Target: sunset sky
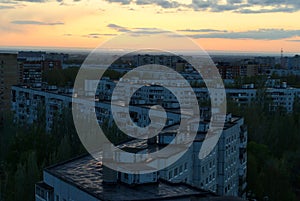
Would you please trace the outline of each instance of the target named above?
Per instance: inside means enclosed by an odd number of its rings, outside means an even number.
[[[132,32],[142,34],[152,34],[161,29],[176,32],[190,37],[202,46],[207,51],[243,51],[266,52],[280,52],[281,47],[286,52],[300,52],[300,0],[294,0],[22,0],[0,0],[0,46],[27,46],[95,48],[104,41],[123,33]],[[178,49],[182,46],[178,43]]]

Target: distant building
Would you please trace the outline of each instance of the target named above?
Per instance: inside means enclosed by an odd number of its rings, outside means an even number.
[[[283,57],[281,63],[282,63],[281,66],[282,69],[293,70],[300,70],[300,56],[298,55],[293,56],[295,57]]]
[[[276,62],[275,57],[272,57],[269,56],[265,57],[255,57],[254,60],[256,64],[257,62],[258,66],[258,73],[261,74],[266,74],[267,71],[271,69],[274,69],[276,64]]]
[[[45,61],[45,58],[46,52],[23,52],[23,51],[18,53],[18,60],[20,67],[20,79],[21,83],[29,87],[36,88],[41,88],[42,83],[42,79],[43,61]]]
[[[300,70],[296,70],[280,69],[273,69],[269,70],[267,74],[270,75],[276,75],[280,77],[284,77],[293,75],[300,76]]]
[[[241,61],[241,65],[240,76],[245,77],[250,77],[258,75],[258,68],[259,66],[257,62],[256,62],[252,59],[245,59]]]
[[[18,53],[18,60],[20,68],[20,81],[22,84],[32,88],[41,88],[42,86],[42,78],[43,72],[50,70],[58,69],[62,69],[62,65],[65,60],[68,56],[64,54],[53,53],[49,53],[38,51],[40,52],[26,51],[22,51]]]
[[[240,64],[228,62],[218,62],[217,64],[216,62],[216,67],[217,67],[222,78],[223,79],[234,79],[240,76],[241,72],[241,69],[239,65]]]
[[[264,89],[264,95],[269,98],[271,102],[269,104],[269,111],[277,111],[281,109],[282,109],[288,113],[290,113],[294,111],[294,107],[295,101],[299,100],[300,96],[300,89],[298,88],[288,87],[286,83],[282,83],[278,86],[272,87]],[[247,87],[240,89],[226,89],[226,93],[229,98],[230,98],[240,106],[245,105],[243,106],[248,105],[252,102],[256,100],[257,96],[258,89],[255,89],[254,86],[250,85]]]
[[[0,125],[2,125],[5,111],[10,111],[11,105],[11,86],[19,83],[19,72],[17,60],[17,56],[16,54],[12,54],[0,53]]]
[[[216,67],[217,67],[222,78],[223,79],[234,79],[240,77],[249,77],[258,75],[262,74],[266,74],[272,69],[275,67],[275,58],[273,57],[256,57],[253,59],[244,59],[240,61],[234,61],[230,62],[220,61],[216,63]]]

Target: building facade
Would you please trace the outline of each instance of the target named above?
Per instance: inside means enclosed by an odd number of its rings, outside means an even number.
[[[11,105],[11,86],[19,83],[19,72],[17,60],[17,55],[15,54],[0,53],[0,125],[4,124],[3,123],[5,112],[6,112],[10,111]]]
[[[69,57],[66,54],[50,53],[43,52],[39,51],[38,52],[30,51],[22,51],[18,53],[18,59],[20,71],[20,83],[29,87],[38,89],[42,87],[43,73],[43,72],[56,69],[62,69],[63,62]]]
[[[182,183],[175,184],[161,179],[159,179],[146,185],[131,185],[121,182],[110,184],[104,182],[104,175],[107,173],[103,165],[90,156],[84,156],[56,165],[46,168],[43,173],[44,180],[36,184],[35,199],[37,201],[109,201],[130,201],[157,200],[190,201],[197,200],[204,201],[208,199],[212,199],[218,196],[214,193]]]

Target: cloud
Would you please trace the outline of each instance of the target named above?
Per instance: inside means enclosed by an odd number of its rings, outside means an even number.
[[[81,36],[83,37],[92,38],[100,38],[100,34],[90,34],[86,35]]]
[[[131,3],[133,1],[129,0],[104,0],[110,3],[121,3],[119,4],[127,5]]]
[[[183,35],[173,34],[167,31],[154,28],[137,27],[133,28],[124,27],[119,25],[113,24],[108,24],[107,27],[108,27],[122,33],[123,32],[129,32],[133,36],[140,36],[157,34],[168,33],[169,36],[174,37],[183,37],[187,36],[193,38],[199,39],[200,38],[211,38],[234,39],[243,39],[266,40],[275,40],[286,39],[294,37],[300,37],[300,30],[289,30],[273,28],[274,29],[262,29],[252,30],[237,32],[225,30],[213,29],[186,29],[176,30],[179,32],[183,32],[187,34]],[[93,34],[95,35],[90,34],[90,37],[96,37],[101,34]]]
[[[295,12],[299,10],[300,10],[300,1],[296,0],[240,0],[227,0],[226,3],[222,3],[222,1],[218,0],[193,0],[191,6],[189,6],[195,10],[207,10],[213,12],[217,12],[232,11],[237,13],[248,14],[264,13],[277,12]]]
[[[10,4],[13,5],[18,4],[21,2],[10,0],[0,0],[0,3],[3,4]]]
[[[23,3],[15,1],[5,0],[0,0],[0,10],[9,9],[15,9],[23,7],[25,7],[25,5]]]
[[[124,5],[133,4],[142,6],[153,5],[157,6],[164,9],[176,9],[183,8],[191,10],[200,11],[221,12],[225,12],[225,11],[238,13],[245,14],[270,13],[279,12],[295,12],[300,10],[300,0],[225,0],[227,1],[221,0],[192,0],[192,2],[188,4],[183,4],[177,0],[103,0],[110,3],[119,3]]]
[[[134,28],[131,32],[134,34],[139,35],[154,34],[168,33],[166,32],[168,31],[158,29],[156,28]]]
[[[171,8],[177,8],[181,6],[182,6],[182,4],[176,1],[162,0],[136,0],[135,4],[136,3],[138,5],[156,5],[166,9]]]
[[[293,37],[298,36],[300,36],[300,30],[294,30],[274,29],[260,29],[256,30],[253,30],[241,32],[232,32],[218,33],[198,34],[194,34],[186,35],[193,38],[214,38],[233,39],[245,39],[266,40],[273,40],[284,39]]]
[[[290,39],[292,40],[287,40],[285,41],[292,42],[300,42],[300,40],[294,40]]]
[[[39,3],[46,2],[49,0],[17,0],[15,1],[22,2],[28,2]],[[11,2],[13,2],[12,0]]]
[[[232,12],[244,14],[274,13],[277,12],[286,12],[288,13],[300,11],[300,0],[225,0],[192,0],[192,3],[184,4],[178,0],[102,0],[111,3],[118,3],[122,5],[138,5],[142,6],[153,5],[161,8],[165,10],[159,12],[167,12],[166,9],[175,9],[179,12],[181,8],[198,11],[221,12]],[[34,2],[38,3],[54,1],[61,3],[61,5],[68,5],[62,0],[4,0],[0,2],[1,3],[30,2]],[[82,0],[73,0],[73,2],[78,2]],[[3,9],[5,9],[2,5]]]
[[[274,13],[281,12],[290,13],[295,12],[298,10],[295,8],[274,8],[272,9],[262,9],[258,10],[248,9],[240,9],[234,12],[237,12],[235,13],[249,14],[253,14],[270,13]]]
[[[138,27],[132,28],[124,27],[119,25],[113,24],[108,24],[107,27],[108,27],[122,33],[126,33],[130,32],[132,36],[133,35],[136,36],[150,34],[148,35],[156,34],[165,33],[168,31],[158,29],[156,28],[146,27],[148,28],[142,27]]]
[[[130,31],[128,28],[124,27],[114,24],[108,24],[107,27],[108,27],[115,30],[119,32],[126,32]]]
[[[12,24],[25,25],[46,25],[50,26],[61,25],[65,24],[62,22],[43,22],[39,21],[27,20],[14,20],[16,21],[11,21]]]
[[[89,33],[91,34],[83,35],[82,36],[82,37],[93,38],[100,38],[102,36],[115,36],[118,34],[114,34],[102,33]]]
[[[211,29],[181,29],[183,30],[178,30],[176,31],[183,32],[192,32],[196,33],[199,32],[197,33],[206,32],[228,32],[227,30],[223,30]]]
[[[5,9],[14,9],[15,7],[16,6],[12,6],[0,5],[0,10]]]

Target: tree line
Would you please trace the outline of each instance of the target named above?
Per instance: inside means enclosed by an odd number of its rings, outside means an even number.
[[[3,201],[20,201],[18,200],[30,201],[35,200],[35,183],[43,179],[42,178],[43,168],[71,158],[86,152],[81,144],[76,132],[73,122],[70,110],[66,108],[54,121],[53,128],[50,133],[45,132],[45,120],[44,115],[40,115],[37,121],[30,125],[16,125],[13,121],[12,115],[8,115],[2,128],[1,127],[0,146],[0,200]]]
[[[278,201],[287,200],[291,201],[295,200],[299,200],[300,180],[300,132],[300,104],[297,98],[294,105],[294,112],[290,114],[286,113],[283,109],[278,108],[278,111],[269,111],[269,104],[271,100],[262,91],[255,101],[253,101],[250,105],[238,107],[235,103],[228,99],[228,111],[238,115],[243,116],[248,127],[248,138],[249,140],[247,149],[248,157],[247,175],[248,191],[250,196],[259,200],[266,198],[273,201]]]

